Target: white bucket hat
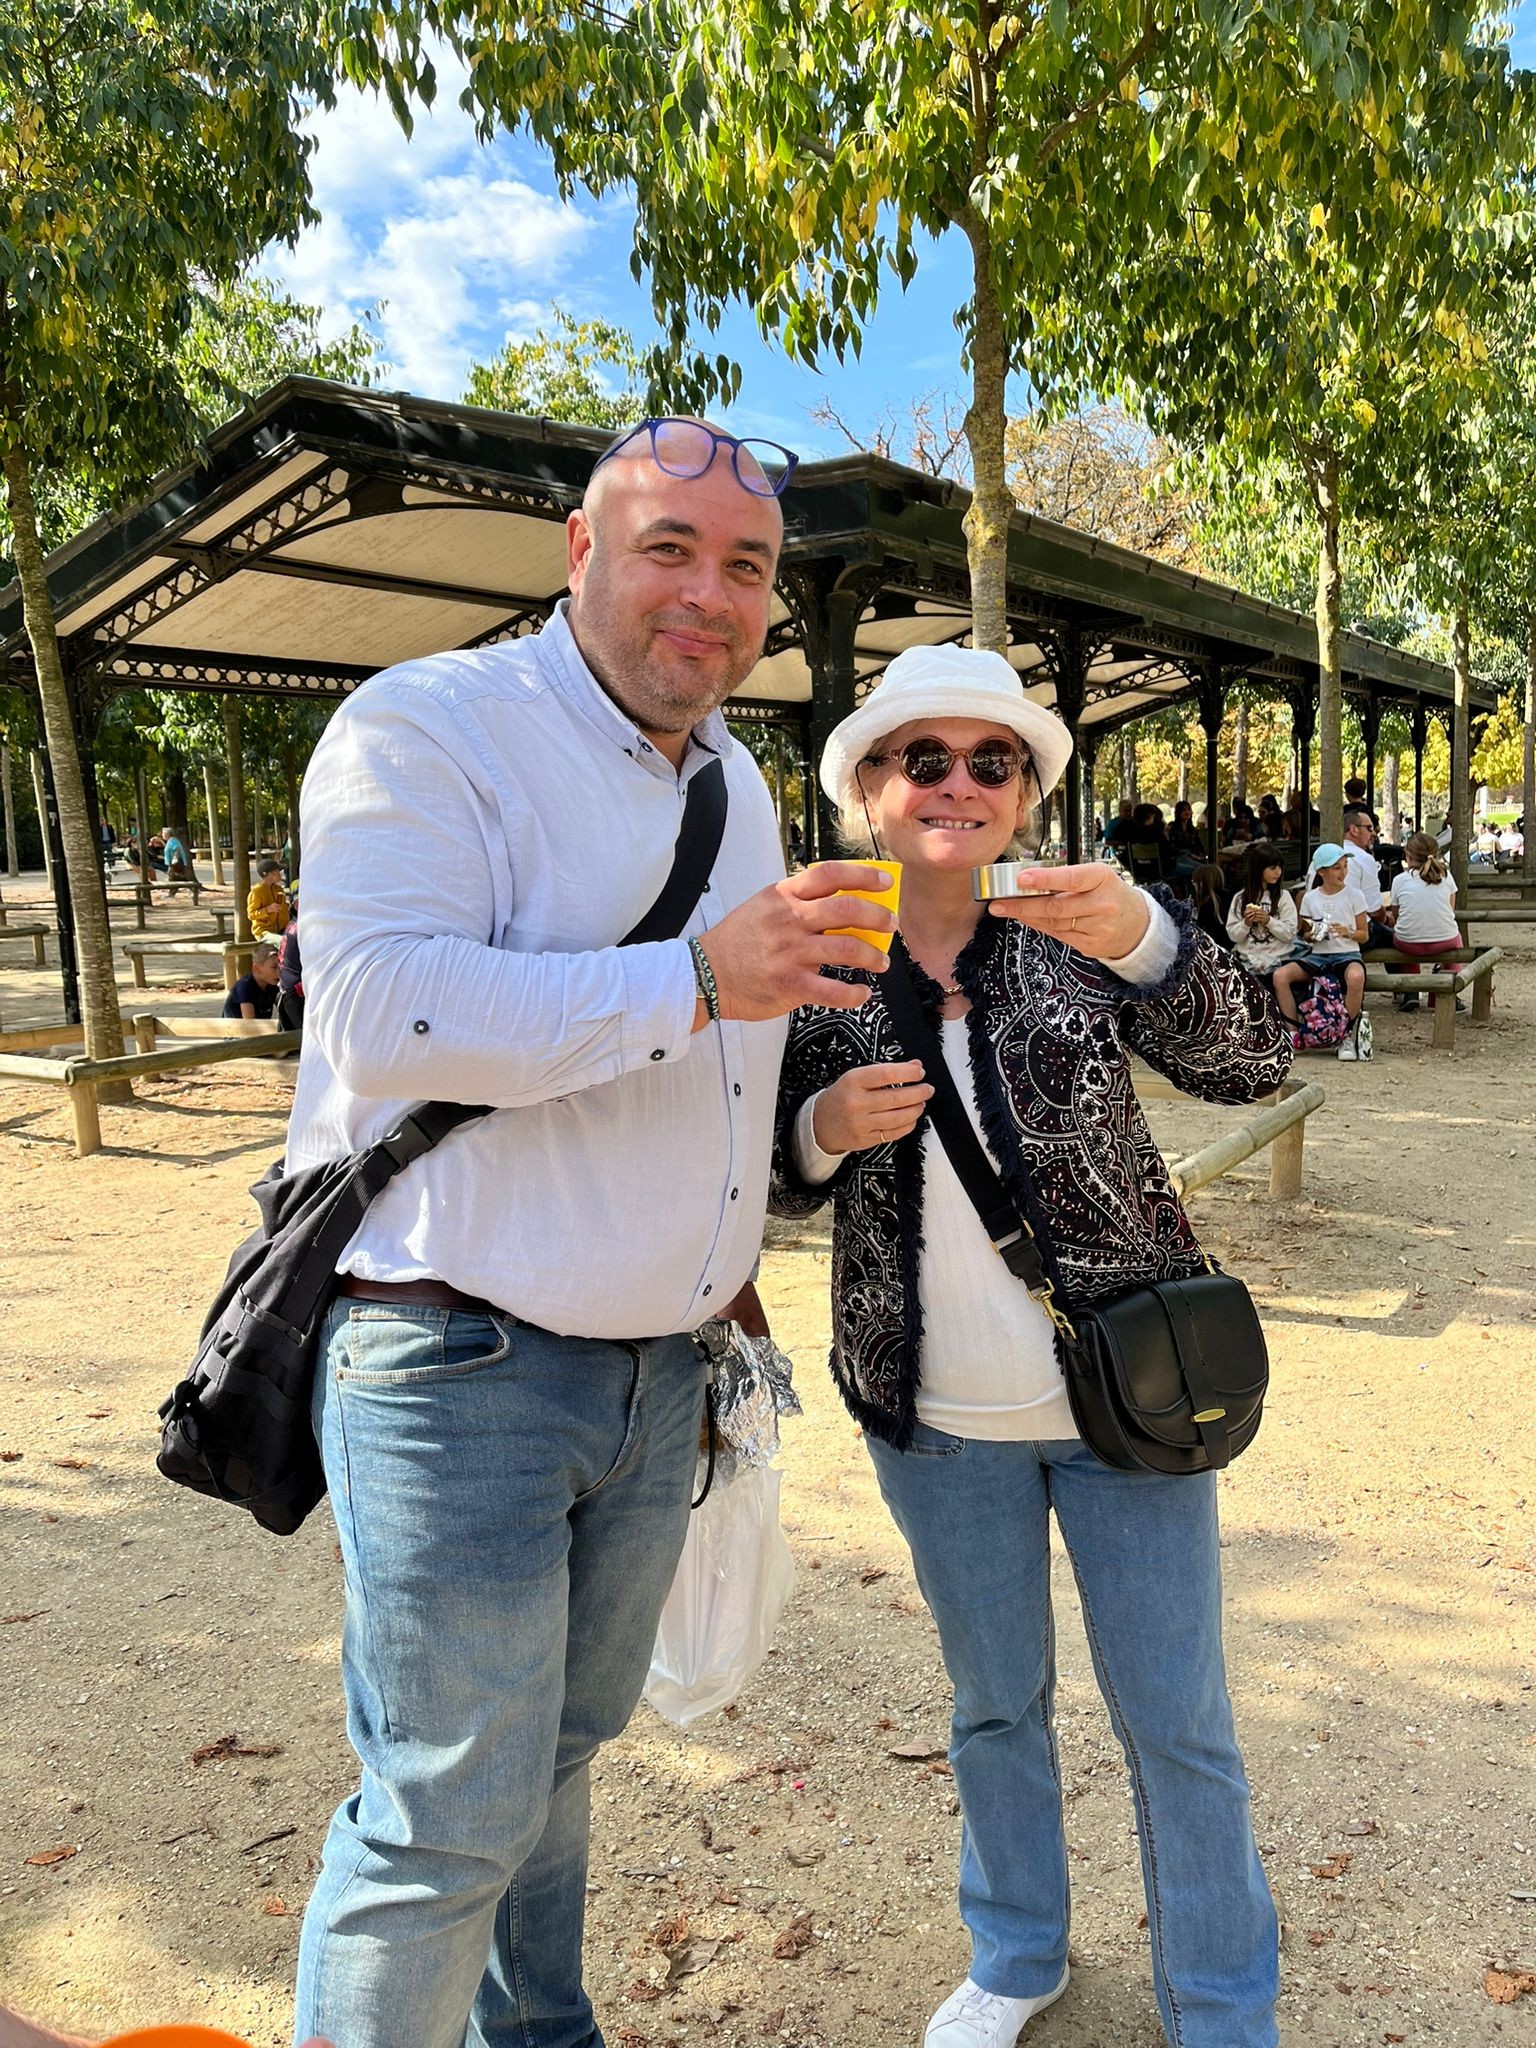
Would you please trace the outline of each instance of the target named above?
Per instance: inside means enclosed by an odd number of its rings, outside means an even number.
[[[1017,734],[1029,750],[1042,797],[1058,784],[1074,745],[1066,726],[1055,714],[1026,697],[1020,676],[1003,656],[994,652],[945,645],[910,648],[896,656],[862,704],[836,726],[826,741],[820,763],[820,784],[830,800],[841,807],[857,795],[857,768],[878,741],[904,725],[923,718],[971,718],[1005,726]]]

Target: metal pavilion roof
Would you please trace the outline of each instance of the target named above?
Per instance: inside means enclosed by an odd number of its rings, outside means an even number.
[[[87,709],[123,687],[169,687],[265,694],[342,695],[393,662],[444,649],[487,645],[535,629],[565,588],[564,516],[576,503],[606,433],[308,379],[288,379],[212,435],[197,461],[160,479],[144,504],[99,522],[53,555],[49,572],[68,669]],[[860,692],[903,647],[966,638],[970,621],[961,488],[866,454],[802,466],[786,499],[786,542],[768,649],[734,709],[810,728],[823,687]],[[1212,675],[1268,681],[1295,702],[1316,694],[1316,636],[1312,619],[1047,520],[1020,512],[1010,532],[1011,656],[1038,700],[1058,707],[1065,645],[1077,648],[1082,742],[1161,705],[1197,696]],[[1446,669],[1358,634],[1343,635],[1345,688],[1376,701],[1449,708],[1452,681]],[[0,663],[19,681],[31,672],[15,585],[0,593]],[[851,661],[832,644],[827,620],[839,608],[852,625]]]

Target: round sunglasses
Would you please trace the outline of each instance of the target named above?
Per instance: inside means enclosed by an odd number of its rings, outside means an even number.
[[[620,435],[593,465],[594,470],[644,434],[649,436],[652,459],[660,470],[680,480],[692,480],[709,472],[719,448],[728,448],[735,480],[750,495],[775,498],[783,493],[800,460],[794,452],[768,439],[738,437],[709,428],[696,420],[672,416],[647,418],[628,432]]]
[[[917,737],[895,752],[866,756],[868,764],[877,765],[894,760],[909,783],[922,788],[936,787],[948,778],[957,759],[965,762],[971,778],[980,786],[993,789],[1004,788],[1029,765],[1030,755],[1019,744],[1002,737],[988,737],[969,749],[954,749],[936,737]]]

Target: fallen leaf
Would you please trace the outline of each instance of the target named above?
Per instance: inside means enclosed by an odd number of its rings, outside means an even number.
[[[268,1896],[262,1901],[261,1912],[268,1917],[286,1917],[289,1911],[283,1899],[279,1896],[273,1894]]]
[[[110,1407],[87,1412],[88,1419],[108,1419],[114,1412]]]
[[[242,1744],[237,1734],[232,1732],[220,1737],[192,1752],[190,1761],[197,1766],[207,1761],[232,1757],[271,1757],[281,1753],[280,1745],[273,1744]]]
[[[21,1450],[6,1450],[0,1452],[0,1462],[10,1463],[18,1461],[23,1458],[24,1454]]]
[[[871,1567],[861,1571],[859,1578],[860,1585],[866,1587],[874,1584],[888,1575],[887,1568]]]
[[[11,1625],[29,1622],[47,1613],[50,1610],[35,1610],[28,1612],[21,1612],[0,1616],[0,1625]]]
[[[1315,1929],[1308,1932],[1306,1937],[1309,1945],[1318,1948],[1335,1939],[1335,1931],[1330,1929]]]
[[[52,1464],[59,1469],[82,1470],[91,1469],[90,1460],[72,1456],[50,1460]]]
[[[620,2048],[650,2048],[649,2038],[632,2028],[621,2028],[618,2032],[616,2038]]]
[[[660,1999],[663,1995],[661,1987],[643,1980],[635,1980],[620,1994],[629,2002],[653,2002]]]
[[[778,2033],[783,2027],[785,2015],[785,2008],[776,2008],[765,2014],[759,2024],[758,2031],[761,2035],[770,2036]]]
[[[953,1777],[953,1770],[949,1763],[941,1760],[930,1763],[928,1768],[931,1774],[942,1777]]]
[[[902,1744],[888,1749],[887,1754],[894,1759],[927,1762],[945,1756],[945,1746],[939,1743],[919,1740]]]
[[[1312,1877],[1321,1880],[1331,1880],[1342,1876],[1348,1869],[1353,1859],[1351,1852],[1332,1852],[1324,1864],[1310,1866]]]
[[[656,1947],[664,1952],[686,1941],[690,1932],[690,1923],[685,1912],[657,1921],[650,1931],[650,1939]]]
[[[78,1846],[61,1845],[57,1847],[34,1854],[25,1859],[25,1865],[36,1867],[49,1867],[71,1859],[78,1854]]]
[[[772,1952],[775,1959],[786,1960],[799,1958],[813,1942],[812,1916],[808,1913],[802,1913],[796,1917],[786,1929],[781,1932],[774,1942]]]
[[[792,1846],[786,1849],[786,1857],[790,1864],[798,1868],[807,1868],[812,1867],[824,1859],[825,1849],[813,1845],[802,1849]]]
[[[707,1966],[714,1958],[723,1944],[720,1939],[693,1937],[669,1952],[666,1985],[670,1987]]]
[[[1536,1973],[1522,1971],[1514,1972],[1489,1967],[1484,1973],[1483,1990],[1490,2001],[1501,2005],[1512,2004],[1525,1994],[1536,1991]]]

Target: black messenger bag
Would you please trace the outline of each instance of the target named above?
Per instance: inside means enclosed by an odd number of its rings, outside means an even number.
[[[327,1488],[311,1421],[316,1341],[336,1288],[336,1267],[371,1204],[392,1178],[462,1125],[491,1113],[486,1105],[420,1104],[365,1152],[288,1173],[278,1161],[251,1190],[261,1212],[260,1226],[237,1248],[205,1322],[192,1367],[158,1410],[163,1430],[156,1467],[173,1482],[247,1510],[263,1528],[281,1536],[296,1532]],[[656,900],[620,945],[679,937],[696,907],[717,856],[726,821],[727,793],[722,762],[716,759],[697,772],[689,784],[670,872]]]
[[[992,1164],[962,1104],[936,1034],[922,1010],[898,937],[879,989],[906,1053],[920,1060],[934,1093],[927,1112],[959,1179],[1003,1261],[1040,1304],[1056,1331],[1071,1411],[1083,1440],[1101,1462],[1121,1470],[1180,1475],[1223,1468],[1251,1442],[1259,1429],[1268,1377],[1267,1345],[1252,1299],[1240,1280],[1213,1269],[1186,1279],[1154,1282],[1105,1301],[1064,1310],[1057,1300],[1034,1233]]]

